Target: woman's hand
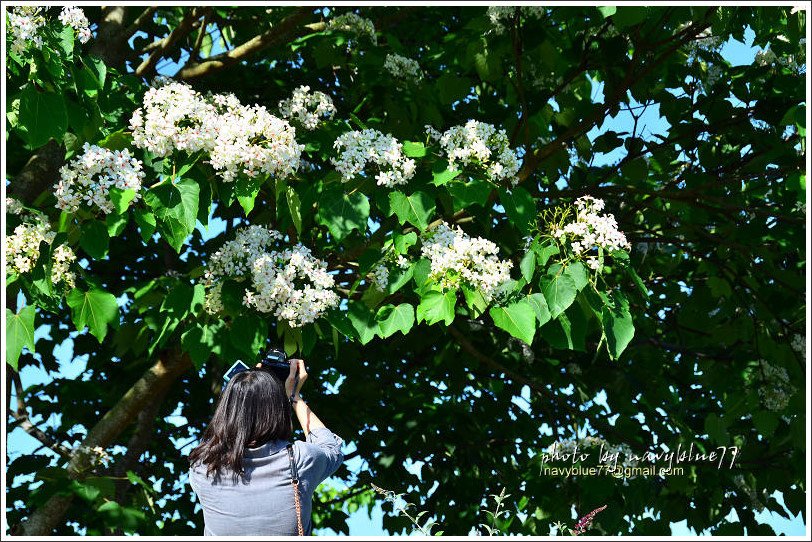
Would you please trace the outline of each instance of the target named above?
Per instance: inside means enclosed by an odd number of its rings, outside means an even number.
[[[293,400],[298,400],[301,388],[308,376],[303,359],[290,358],[290,371],[289,375],[285,381],[285,387],[288,397],[292,397]]]

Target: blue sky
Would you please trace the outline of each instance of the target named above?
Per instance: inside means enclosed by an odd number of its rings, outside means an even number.
[[[379,501],[369,516],[364,508],[352,514],[349,520],[350,535],[390,535],[382,527],[383,512]],[[54,377],[63,378],[76,378],[85,370],[85,358],[73,356],[72,340],[68,340],[57,347],[55,355],[60,364],[60,370]],[[723,46],[722,54],[732,65],[750,64],[759,48],[752,47],[753,32],[747,31],[744,43],[731,40]],[[10,460],[22,454],[29,454],[39,447],[39,442],[18,427],[8,435],[8,451]],[[803,518],[799,515],[791,521],[777,514],[762,513],[757,515],[761,521],[771,524],[779,534],[804,535]],[[608,119],[602,126],[594,128],[588,135],[592,139],[609,130],[620,132],[631,131],[633,120],[628,112],[620,111],[616,117]],[[660,115],[656,105],[647,109],[639,121],[639,127],[645,127],[644,134],[667,133],[668,124]],[[20,373],[24,386],[47,382],[52,378],[43,369],[27,366]],[[207,230],[198,223],[198,228],[205,238],[215,237],[223,231],[224,223],[218,219],[209,221],[210,225]],[[625,151],[621,148],[604,155],[598,155],[595,160],[595,166],[614,163],[624,156]],[[689,535],[700,534],[688,528],[685,522],[672,524],[672,535]],[[349,469],[356,472],[363,470],[366,464],[359,458],[355,458],[346,464]],[[160,66],[162,74],[172,75],[176,70],[176,65],[168,63]],[[593,88],[593,100],[602,101],[602,84]],[[58,415],[48,420],[36,420],[40,426],[57,425]],[[517,397],[513,401],[520,406],[524,405],[530,390],[525,387],[523,391],[524,399]],[[601,391],[595,398],[596,403],[605,405],[605,394]],[[408,469],[419,476],[420,463],[409,465]],[[47,329],[39,328],[36,334],[37,338],[47,336]],[[330,479],[326,483],[342,487],[342,481]],[[187,454],[192,446],[184,446],[183,454]],[[320,534],[336,534],[328,529]],[[399,492],[405,488],[386,488]],[[345,451],[349,453],[353,448],[351,443]],[[783,505],[783,500],[778,493],[777,498]],[[346,435],[342,435],[347,441],[352,440]],[[563,522],[572,518],[560,518]],[[211,54],[219,52],[216,47]],[[329,423],[329,414],[324,419]]]

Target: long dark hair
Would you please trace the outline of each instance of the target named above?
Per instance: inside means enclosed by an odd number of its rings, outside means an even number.
[[[232,378],[219,398],[212,419],[204,432],[200,443],[189,455],[190,466],[201,464],[206,466],[208,476],[218,480],[222,472],[230,472],[234,481],[244,476],[243,458],[246,446],[258,447],[272,440],[289,440],[292,434],[291,408],[282,382],[271,374],[263,370],[251,369],[239,373]]]

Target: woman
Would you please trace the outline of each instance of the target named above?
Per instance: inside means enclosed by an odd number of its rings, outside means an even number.
[[[212,419],[204,433],[200,445],[190,453],[190,484],[197,495],[204,512],[204,535],[211,536],[311,534],[311,501],[315,488],[338,469],[343,461],[342,440],[325,426],[298,395],[307,375],[303,360],[291,359],[290,374],[284,383],[265,370],[247,370],[237,374],[229,381],[218,402]],[[291,409],[307,436],[307,442],[297,441],[289,446],[292,430]],[[298,476],[299,484],[295,488],[292,482]]]

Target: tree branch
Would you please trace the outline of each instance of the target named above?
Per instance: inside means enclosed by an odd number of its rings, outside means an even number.
[[[199,78],[234,64],[264,49],[289,39],[294,32],[299,28],[299,24],[312,14],[313,7],[300,7],[291,15],[284,19],[276,26],[229,51],[213,57],[201,63],[193,63],[186,66],[177,73],[176,79],[183,80],[189,80]]]
[[[192,31],[195,22],[198,16],[198,11],[195,7],[189,14],[186,14],[179,25],[171,31],[169,35],[161,40],[149,57],[140,64],[135,71],[136,75],[142,77],[147,73],[152,70],[157,60],[167,52],[181,37],[185,36]]]
[[[10,376],[10,382],[13,382],[15,393],[17,406],[16,411],[8,410],[10,416],[15,419],[20,427],[30,435],[40,441],[42,444],[66,459],[70,458],[71,450],[55,440],[48,435],[33,423],[28,416],[27,408],[24,397],[24,389],[18,372],[7,366],[7,376]]]

